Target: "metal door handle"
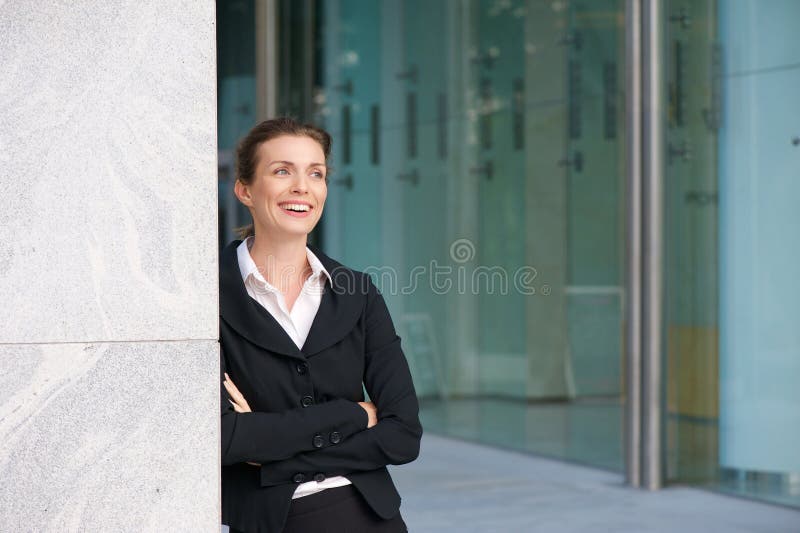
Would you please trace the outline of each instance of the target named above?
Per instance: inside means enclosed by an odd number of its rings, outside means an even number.
[[[352,157],[352,140],[351,136],[352,132],[352,122],[351,107],[349,104],[343,106],[341,119],[342,127],[342,160],[344,164],[350,164]]]
[[[487,180],[492,180],[494,172],[493,166],[493,162],[490,160],[481,165],[470,167],[469,170],[470,174],[483,174]]]
[[[479,120],[479,136],[481,149],[491,149],[492,145],[492,115],[493,111],[492,107],[493,91],[490,78],[482,78],[480,81],[481,112]]]
[[[419,183],[419,174],[417,168],[407,173],[402,173],[397,175],[396,178],[401,181],[406,181],[410,183],[415,186]]]
[[[341,92],[351,97],[353,93],[353,84],[352,80],[347,80],[345,83],[333,86],[334,90]]]
[[[469,61],[473,64],[477,64],[482,65],[491,70],[494,65],[495,60],[499,57],[499,50],[495,47],[490,47],[486,52],[479,54],[474,55]]]
[[[558,42],[559,45],[566,46],[573,46],[577,50],[581,50],[583,41],[582,40],[582,34],[578,31],[574,31],[567,34],[561,38]]]
[[[692,156],[691,148],[686,141],[682,141],[679,145],[674,145],[671,143],[669,143],[668,148],[668,163],[671,165],[674,159],[679,158],[683,161],[689,161]]]
[[[333,180],[333,183],[336,185],[343,186],[349,191],[353,189],[353,185],[354,183],[352,174],[348,174],[341,178]]]
[[[417,102],[416,93],[412,92],[408,92],[406,96],[406,147],[407,157],[410,159],[417,157]]]
[[[512,91],[512,129],[513,149],[520,150],[524,148],[525,138],[525,110],[524,87],[524,82],[522,78],[517,78],[513,80]]]
[[[581,172],[583,168],[583,159],[582,152],[576,151],[572,157],[564,158],[558,161],[558,165],[562,167],[571,167],[577,172]]]
[[[438,94],[437,107],[437,142],[438,154],[441,159],[445,159],[447,155],[447,97],[446,93],[442,92]]]
[[[681,7],[676,14],[669,17],[670,22],[678,22],[680,27],[683,29],[688,29],[691,24],[691,16],[687,12],[685,8]]]
[[[411,65],[407,70],[396,73],[396,78],[400,80],[407,80],[413,83],[416,83],[418,79],[418,67],[415,65]]]
[[[380,109],[378,105],[372,105],[370,112],[370,125],[371,163],[374,165],[378,165],[380,161]]]

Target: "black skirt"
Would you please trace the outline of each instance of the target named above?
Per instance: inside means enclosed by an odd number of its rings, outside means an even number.
[[[347,485],[342,487],[334,488],[293,500],[291,504],[283,532],[288,533],[406,533],[408,530],[399,512],[395,517],[385,520],[376,514],[352,485]],[[231,527],[230,533],[245,533]]]

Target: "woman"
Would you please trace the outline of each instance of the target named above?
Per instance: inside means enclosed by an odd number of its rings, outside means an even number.
[[[407,531],[399,511],[400,499],[385,465],[407,463],[417,458],[422,430],[418,417],[418,405],[409,370],[384,300],[366,274],[348,269],[307,244],[307,235],[318,223],[325,203],[331,138],[324,130],[283,118],[261,122],[241,142],[237,151],[236,197],[249,209],[254,223],[243,231],[244,240],[231,242],[220,254],[220,334],[223,387],[221,396],[222,426],[222,519],[234,532]],[[373,403],[364,402],[364,389]]]

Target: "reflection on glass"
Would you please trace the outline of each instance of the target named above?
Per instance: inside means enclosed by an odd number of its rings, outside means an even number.
[[[622,146],[622,3],[618,0],[574,2],[475,1],[463,2],[370,2],[346,0],[320,3],[322,79],[318,80],[316,118],[334,133],[336,171],[329,194],[323,237],[325,249],[351,266],[372,271],[392,307],[422,402],[427,430],[616,469],[621,469],[621,352],[623,227]]]
[[[798,254],[785,240],[800,230],[796,198],[800,197],[800,168],[797,164],[798,149],[793,145],[800,108],[795,92],[800,85],[800,40],[795,28],[800,12],[800,4],[793,0],[762,2],[751,0],[671,0],[667,5],[669,103],[667,168],[668,258],[668,480],[690,482],[800,507],[800,389],[795,385],[800,374],[800,339],[796,325],[800,287],[796,280]]]
[[[521,0],[405,1],[342,0],[281,3],[280,111],[320,122],[334,134],[333,167],[321,238],[324,250],[346,264],[372,272],[391,308],[421,397],[426,430],[619,470],[623,467],[621,447],[624,220],[624,12],[623,0]],[[800,364],[798,254],[791,238],[800,233],[799,105],[800,69],[800,2],[793,0],[666,0],[665,8],[667,123],[665,169],[666,215],[665,462],[668,481],[699,484],[800,507]],[[227,231],[238,218],[230,186],[229,149],[255,119],[254,0],[218,3],[219,51],[220,224]]]
[[[253,125],[256,119],[256,82],[255,43],[255,0],[233,0],[217,3],[217,35],[218,75],[217,82],[219,170],[218,196],[219,208],[219,249],[234,238],[232,228],[250,223],[249,214],[233,195],[233,181],[235,177],[233,151],[237,142]]]

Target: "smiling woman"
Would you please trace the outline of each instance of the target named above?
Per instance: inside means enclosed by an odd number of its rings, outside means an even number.
[[[281,118],[263,122],[255,127],[241,142],[237,151],[237,177],[234,187],[236,196],[250,210],[254,223],[241,229],[240,236],[244,238],[255,234],[256,226],[261,223],[260,231],[265,237],[276,235],[287,229],[280,223],[286,221],[275,214],[279,212],[306,219],[305,225],[290,226],[290,233],[308,234],[320,218],[327,194],[327,170],[326,161],[331,151],[331,138],[325,131],[310,125],[302,125],[290,119]]]
[[[321,217],[327,195],[327,162],[331,147],[330,135],[316,127],[281,118],[261,122],[242,140],[237,151],[237,178],[233,191],[253,217],[253,224],[239,230],[243,240],[235,240],[222,251],[220,262],[220,306],[222,454],[222,519],[234,531],[320,531],[338,523],[344,531],[407,531],[399,512],[400,498],[385,466],[409,462],[417,458],[422,430],[418,417],[418,403],[406,360],[383,298],[365,273],[350,270],[307,244],[307,237]],[[372,401],[365,402],[364,389]]]

